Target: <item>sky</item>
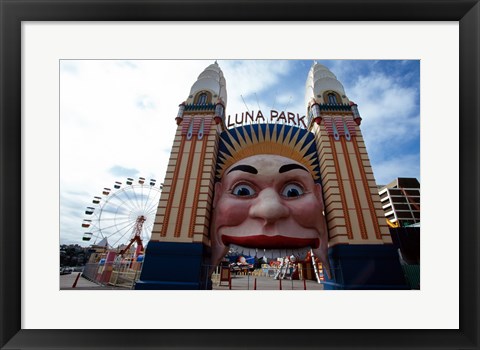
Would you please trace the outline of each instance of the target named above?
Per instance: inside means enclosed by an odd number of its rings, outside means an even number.
[[[163,182],[176,128],[175,118],[178,111],[178,105],[187,99],[191,87],[199,75],[213,60],[60,60],[60,244],[78,244],[86,247],[90,242],[82,242],[82,236],[87,230],[81,227],[87,207],[92,206],[93,196],[102,196],[103,187],[111,188],[115,194],[114,183],[119,180],[125,188],[126,179],[144,177],[147,183],[154,178],[157,184]],[[362,120],[361,128],[377,184],[386,184],[398,177],[416,177],[420,182],[420,60],[316,60],[331,70],[344,87],[347,97],[357,104]],[[284,110],[305,115],[305,82],[313,60],[217,60],[226,80],[228,99],[226,109],[227,116],[253,110]],[[139,187],[131,193],[151,202],[158,195],[157,191],[138,194]],[[117,196],[118,203],[132,202],[137,199]],[[102,219],[116,219],[113,208]]]

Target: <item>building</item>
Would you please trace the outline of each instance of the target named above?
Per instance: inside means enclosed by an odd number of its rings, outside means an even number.
[[[215,62],[207,67],[193,84],[186,100],[179,105],[179,111],[176,117],[177,129],[150,242],[146,248],[144,266],[136,289],[208,289],[212,287],[208,275],[211,248],[210,225],[215,186],[216,165],[223,160],[219,151],[220,135],[230,129],[233,136],[230,142],[240,141],[240,134],[247,136],[239,130],[242,124],[254,123],[261,124],[266,133],[257,139],[248,137],[250,143],[264,142],[264,138],[276,143],[281,133],[272,124],[289,124],[290,133],[281,134],[285,144],[293,145],[297,129],[310,136],[318,157],[324,207],[324,213],[317,213],[326,217],[328,239],[320,241],[329,255],[318,257],[327,262],[330,285],[340,289],[405,289],[406,285],[400,265],[397,252],[392,242],[360,127],[361,119],[357,105],[349,100],[342,85],[327,67],[314,62],[306,78],[305,102],[306,116],[296,115],[287,111],[233,111],[232,116],[226,114],[227,99],[226,80],[219,65]]]
[[[379,188],[379,192],[380,198],[387,222],[392,227],[401,227],[414,226],[419,227],[420,223],[420,184],[416,178],[398,178],[386,185]]]
[[[388,228],[383,217],[383,212],[378,195],[377,187],[360,127],[362,118],[360,116],[357,105],[348,99],[342,85],[328,68],[318,63],[312,66],[307,79],[306,88],[306,102],[308,106],[309,122],[309,128],[316,136],[318,152],[321,159],[321,172],[329,231],[329,246],[334,246],[338,244],[376,244],[391,243]]]

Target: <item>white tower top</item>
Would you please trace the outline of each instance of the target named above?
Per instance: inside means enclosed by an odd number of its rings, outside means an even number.
[[[189,97],[186,102],[188,104],[194,103],[198,103],[198,97],[203,93],[207,93],[208,97],[207,103],[211,103],[215,104],[221,99],[226,107],[227,99],[226,82],[222,71],[219,66],[217,62],[210,65],[198,76],[197,81],[193,85],[190,91]]]
[[[322,104],[335,103],[331,101],[336,101],[337,104],[347,104],[349,101],[345,94],[344,86],[338,81],[336,77],[328,68],[321,64],[314,61],[314,62],[308,74],[306,83],[305,103],[307,107],[309,103],[313,98],[318,104]],[[329,97],[329,94],[333,94],[335,97]]]

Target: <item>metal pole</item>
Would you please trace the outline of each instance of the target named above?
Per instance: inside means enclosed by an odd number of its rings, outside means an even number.
[[[77,275],[77,276],[72,286],[72,288],[76,288],[77,283],[81,274],[81,273],[80,271]]]
[[[205,265],[205,285],[204,289],[207,290],[208,288],[208,279],[209,269],[209,265]]]

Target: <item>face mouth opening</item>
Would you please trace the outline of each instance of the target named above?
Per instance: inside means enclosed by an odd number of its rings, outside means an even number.
[[[273,236],[259,235],[246,236],[242,237],[234,236],[222,235],[222,241],[225,246],[232,244],[248,248],[267,249],[295,249],[307,247],[310,247],[314,249],[319,247],[320,242],[319,238],[301,238],[278,235]]]
[[[320,241],[318,238],[298,238],[279,235],[273,236],[258,235],[242,237],[236,237],[223,235],[222,238],[222,242],[237,254],[242,254],[248,256],[255,256],[259,258],[265,257],[273,259],[280,257],[293,256],[303,259],[307,255],[308,251],[319,247]]]

